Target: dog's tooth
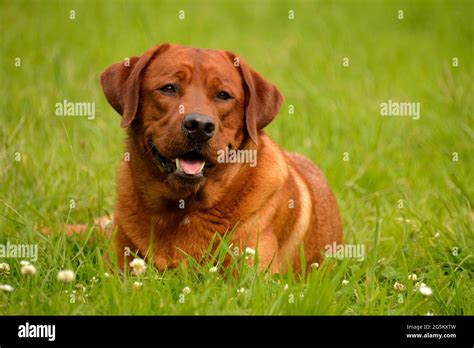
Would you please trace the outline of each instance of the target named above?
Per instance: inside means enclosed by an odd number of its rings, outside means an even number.
[[[202,171],[205,165],[205,161],[203,161],[201,166],[199,172],[203,172]]]
[[[180,162],[179,163],[179,158],[176,158],[175,160],[177,171],[181,171]]]

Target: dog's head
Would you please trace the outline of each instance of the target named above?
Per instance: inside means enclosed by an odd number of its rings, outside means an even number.
[[[106,98],[115,110],[122,115],[121,127],[128,127],[132,140],[143,155],[153,165],[153,169],[176,191],[188,190],[197,191],[218,171],[225,171],[228,165],[217,162],[218,150],[241,149],[249,140],[258,145],[259,131],[272,121],[278,112],[283,99],[279,91],[253,70],[242,60],[230,52],[191,48],[178,45],[164,44],[149,49],[140,57],[132,57],[107,68],[101,75],[101,81]]]

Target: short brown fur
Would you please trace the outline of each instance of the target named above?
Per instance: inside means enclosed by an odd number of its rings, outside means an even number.
[[[128,248],[142,257],[151,257],[155,266],[160,269],[176,266],[184,257],[182,251],[198,259],[206,249],[216,231],[223,233],[235,227],[233,242],[241,248],[258,246],[259,264],[263,267],[271,267],[272,272],[286,272],[288,262],[297,271],[301,270],[299,250],[302,242],[307,263],[321,262],[324,245],[342,242],[342,230],[338,209],[332,193],[321,171],[303,156],[284,151],[261,130],[277,115],[283,99],[279,91],[234,54],[229,52],[190,48],[178,45],[163,44],[152,48],[142,56],[130,58],[130,66],[120,63],[112,65],[102,73],[101,80],[105,96],[114,109],[122,115],[122,126],[127,128],[126,150],[131,160],[122,162],[118,169],[117,200],[113,223],[118,227],[115,243],[120,265],[124,265],[124,249]],[[165,158],[173,158],[189,148],[181,128],[182,119],[188,113],[200,113],[211,117],[216,125],[215,134],[202,150],[207,162],[214,165],[205,170],[203,179],[190,182],[160,171],[149,147],[154,146]],[[218,163],[217,151],[228,146],[233,149],[257,150],[257,165]],[[157,89],[172,81],[181,87],[175,96],[164,95]],[[223,89],[230,93],[234,99],[224,101],[214,99],[214,93]],[[148,253],[150,242],[152,241],[152,252]]]

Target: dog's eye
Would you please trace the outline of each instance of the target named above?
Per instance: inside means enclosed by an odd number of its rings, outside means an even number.
[[[217,93],[216,96],[217,99],[226,100],[232,98],[232,96],[228,93],[224,91],[221,91]]]
[[[175,94],[177,91],[177,89],[175,85],[171,84],[167,84],[159,88],[159,92],[160,91],[166,94]]]

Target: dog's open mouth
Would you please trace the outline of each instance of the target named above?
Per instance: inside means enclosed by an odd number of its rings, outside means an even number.
[[[151,139],[148,140],[148,145],[155,161],[158,165],[161,171],[168,174],[174,174],[181,177],[195,179],[203,177],[205,169],[213,165],[210,163],[206,163],[205,157],[197,150],[191,151],[181,154],[175,158],[169,159],[161,155]]]
[[[175,161],[177,170],[179,173],[183,173],[187,175],[195,175],[202,174],[205,164],[205,160],[196,152],[189,152],[180,158],[176,158]]]

